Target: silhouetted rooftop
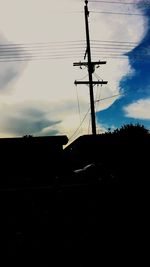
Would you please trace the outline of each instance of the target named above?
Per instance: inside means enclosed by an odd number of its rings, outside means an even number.
[[[20,143],[29,142],[35,143],[39,142],[37,143],[45,143],[54,144],[52,145],[56,144],[63,145],[67,144],[68,140],[67,136],[64,135],[60,136],[38,136],[34,137],[34,136],[27,135],[22,137],[5,138],[0,138],[0,146],[3,143],[10,143],[8,144],[13,143],[17,143],[15,142]]]

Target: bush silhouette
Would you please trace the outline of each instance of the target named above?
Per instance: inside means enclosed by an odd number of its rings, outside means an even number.
[[[147,130],[143,125],[138,124],[132,125],[134,124],[127,124],[125,125],[124,125],[119,129],[114,130],[114,132],[112,134],[120,136],[137,136],[141,137],[146,136],[149,134],[148,128]]]

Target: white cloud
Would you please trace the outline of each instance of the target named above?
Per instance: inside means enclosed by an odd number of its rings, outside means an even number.
[[[0,135],[8,137],[12,135],[13,136],[22,136],[27,134],[34,135],[43,135],[47,134],[51,135],[52,132],[56,134],[66,134],[71,135],[74,130],[74,125],[79,123],[79,118],[75,111],[77,107],[74,102],[65,102],[61,104],[59,103],[52,103],[48,101],[23,101],[25,102],[11,103],[0,103]],[[67,127],[69,123],[69,128]]]
[[[93,39],[106,40],[110,40],[125,41],[125,42],[129,41],[136,42],[140,42],[143,37],[144,37],[147,23],[147,20],[141,16],[129,16],[118,14],[117,15],[111,14],[113,15],[102,13],[94,13],[96,14],[91,14],[90,23],[91,21],[91,35]],[[98,3],[92,2],[94,3],[90,3],[90,10],[91,10],[103,12],[126,13],[137,13],[143,15],[143,13],[141,9],[139,9],[137,5],[130,5],[128,6],[115,4],[111,4],[101,3],[103,2]],[[95,24],[97,28],[97,30],[95,30],[95,29]]]
[[[8,93],[8,92],[10,88],[16,80],[22,73],[27,63],[18,61],[10,62],[3,62],[4,58],[8,56],[5,51],[7,50],[6,47],[3,47],[3,43],[7,45],[8,43],[7,39],[2,35],[4,34],[0,34],[0,93],[3,94]],[[21,46],[19,50],[15,52],[17,57],[20,58],[23,50],[22,50]]]
[[[4,121],[7,106],[17,107],[14,111],[19,113],[18,116],[23,116],[19,111],[18,105],[24,103],[35,103],[39,110],[46,110],[48,105],[53,112],[49,114],[48,120],[54,119],[62,122],[54,126],[60,133],[69,134],[69,137],[76,129],[80,123],[77,106],[74,79],[78,80],[87,74],[86,70],[73,67],[73,62],[83,60],[83,56],[79,58],[74,57],[74,59],[33,61],[28,63],[25,70],[17,78],[14,83],[9,84],[7,94],[0,94],[0,103],[4,104],[3,112],[0,116]],[[84,1],[70,0],[63,0],[59,1],[49,0],[28,0],[24,1],[16,0],[0,0],[0,20],[1,30],[5,35],[8,40],[12,43],[53,42],[54,41],[81,40],[85,39],[85,32],[84,13],[66,13],[74,11],[83,11]],[[90,29],[91,39],[128,41],[139,42],[142,38],[145,31],[145,21],[144,17],[138,17],[114,16],[103,14],[90,14]],[[107,64],[96,70],[97,74],[109,82],[109,86],[101,88],[101,98],[109,97],[119,92],[119,82],[123,76],[131,72],[131,68],[129,64],[128,57],[124,60],[114,59],[108,59]],[[89,91],[87,86],[79,86],[78,91],[80,102],[81,121],[89,108]],[[97,111],[108,108],[113,103],[115,99],[108,99],[110,100],[100,102],[97,106]],[[9,71],[4,69],[4,64],[0,63],[0,73],[5,72],[6,77]],[[87,131],[89,118],[88,116],[83,127],[83,131]],[[101,5],[88,4],[90,9],[99,8],[101,9]],[[7,116],[9,118],[8,111],[13,112],[14,108],[7,110]],[[109,9],[114,9],[114,5],[109,5]],[[92,59],[98,60],[102,57],[100,56]],[[137,12],[137,8],[134,5],[134,12]],[[6,136],[11,133],[5,131]],[[67,103],[71,103],[70,107]]]
[[[128,117],[137,119],[150,120],[150,99],[142,99],[138,100],[138,101],[131,104],[125,107],[124,106],[125,115]]]

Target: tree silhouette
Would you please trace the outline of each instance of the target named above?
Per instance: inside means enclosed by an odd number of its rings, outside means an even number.
[[[115,131],[113,132],[112,133],[112,134],[120,136],[135,137],[138,136],[136,137],[141,137],[148,136],[149,134],[149,130],[144,127],[143,125],[137,124],[133,125],[132,123],[130,124],[123,125],[120,129],[113,130]]]
[[[128,185],[126,186],[132,185],[131,184],[135,185],[140,184],[140,185],[146,183],[147,179],[148,165],[149,167],[147,154],[148,154],[150,142],[149,134],[149,130],[142,125],[138,124],[132,125],[134,124],[127,124],[118,129],[114,130],[114,132],[110,133],[108,131],[107,135],[111,145],[112,145],[113,156],[108,159],[107,163],[110,167],[109,168],[110,170],[112,165],[114,167],[112,168],[114,176],[116,176],[119,181]]]

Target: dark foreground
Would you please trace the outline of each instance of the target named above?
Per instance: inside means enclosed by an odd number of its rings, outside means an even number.
[[[101,184],[97,182],[89,183],[91,182],[73,185],[58,185],[47,187],[39,187],[1,191],[1,219],[6,219],[5,228],[1,229],[1,234],[7,242],[8,246],[8,252],[5,264],[7,266],[11,265],[18,266],[77,266],[106,266],[115,265],[120,266],[138,263],[143,265],[145,260],[147,232],[148,215],[147,212],[147,200],[145,195],[140,188],[128,188],[118,184],[108,185]]]
[[[149,156],[150,142],[149,135],[142,130],[142,135],[131,134],[131,137],[118,133],[99,136],[84,136],[78,139],[70,146],[63,150],[62,145],[66,143],[66,138],[58,137],[11,139],[0,140],[1,153],[0,162],[1,169],[0,186],[0,208],[1,230],[0,239],[2,246],[0,255],[2,259],[4,249],[6,255],[1,266],[83,266],[112,266],[135,265],[146,266],[148,258],[149,224]]]

